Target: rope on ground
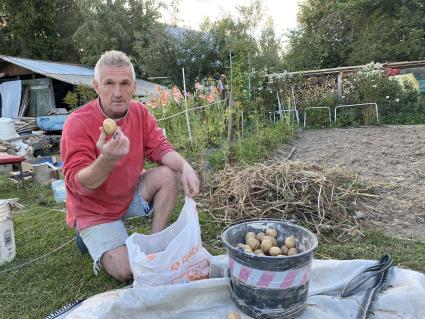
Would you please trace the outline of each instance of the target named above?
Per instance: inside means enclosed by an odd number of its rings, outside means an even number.
[[[28,261],[16,266],[0,271],[0,274],[8,272],[12,270],[18,269],[23,267],[29,264],[37,261],[61,249],[72,242],[75,241],[76,238],[75,237],[73,238],[67,242],[51,251],[43,255]]]

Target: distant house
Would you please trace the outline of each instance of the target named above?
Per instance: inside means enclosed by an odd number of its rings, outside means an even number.
[[[63,99],[67,93],[74,90],[76,86],[81,84],[92,88],[92,82],[94,75],[94,69],[80,65],[29,59],[0,55],[0,107],[0,117],[10,117],[15,118],[21,116],[27,116],[31,117],[41,115],[45,115],[57,108],[67,108],[68,106],[64,104]],[[149,96],[154,94],[156,84],[145,80],[137,79],[136,94],[139,98]]]

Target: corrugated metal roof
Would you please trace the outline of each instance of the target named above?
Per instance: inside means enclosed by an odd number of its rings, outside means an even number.
[[[87,67],[78,65],[54,62],[45,61],[22,58],[0,55],[0,59],[16,65],[42,75],[75,85],[81,84],[92,87],[92,82],[94,75],[94,69]],[[141,96],[152,95],[155,91],[156,84],[145,80],[137,79],[136,90],[136,95]]]

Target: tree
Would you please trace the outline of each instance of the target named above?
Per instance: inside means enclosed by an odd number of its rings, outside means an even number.
[[[425,58],[425,36],[424,3],[420,0],[405,0],[401,1],[389,0],[307,0],[300,7],[299,20],[300,28],[289,34],[289,48],[285,55],[285,65],[288,70],[303,70],[319,68],[326,68],[367,63],[371,61],[379,61],[384,62],[421,59]]]
[[[146,50],[152,43],[153,36],[157,30],[161,28],[160,24],[156,21],[159,17],[159,8],[161,4],[153,0],[95,0],[91,1],[80,1],[79,5],[82,18],[82,23],[74,35],[74,39],[79,45],[83,63],[94,66],[101,54],[106,51],[114,49],[125,52],[133,62],[136,62],[143,60]],[[137,73],[142,73],[137,64],[135,63]]]
[[[209,34],[204,32],[200,32],[174,26],[162,25],[152,36],[152,40],[144,55],[140,57],[139,64],[146,73],[152,76],[167,76],[170,82],[182,85],[182,68],[184,68],[188,87],[191,88],[194,82],[197,77],[202,78],[217,72],[217,62],[219,58],[218,52],[215,47]]]
[[[11,55],[32,58],[46,59],[63,61],[66,60],[75,62],[80,60],[71,40],[71,36],[75,31],[77,24],[79,23],[77,6],[74,0],[27,0],[23,1],[5,0],[1,0],[0,5],[0,15],[1,53]]]

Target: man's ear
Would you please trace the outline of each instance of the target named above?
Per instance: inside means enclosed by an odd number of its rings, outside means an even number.
[[[98,96],[101,94],[99,94],[100,88],[98,83],[94,78],[92,83],[93,85],[93,87]]]
[[[136,88],[137,82],[135,79],[133,82],[133,95],[132,93],[133,96],[136,95]]]

